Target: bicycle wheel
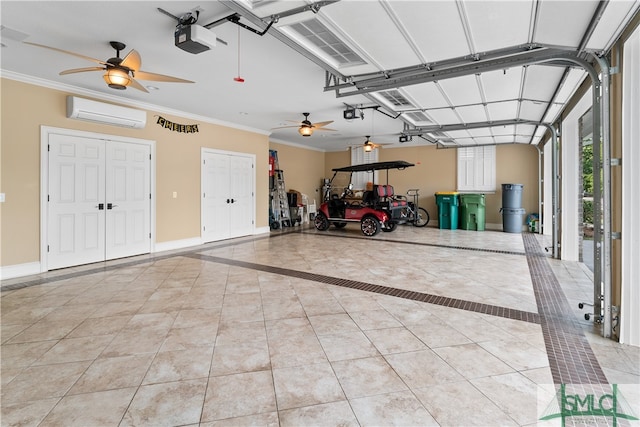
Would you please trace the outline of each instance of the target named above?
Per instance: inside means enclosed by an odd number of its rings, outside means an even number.
[[[416,212],[417,218],[414,218],[413,225],[417,227],[423,227],[427,225],[430,219],[427,210],[421,207],[418,207]]]

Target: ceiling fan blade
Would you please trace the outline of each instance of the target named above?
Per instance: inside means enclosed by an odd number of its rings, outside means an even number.
[[[136,72],[140,69],[141,65],[141,57],[139,53],[134,49],[125,56],[120,64],[121,66],[126,67]]]
[[[130,81],[130,86],[137,89],[148,93],[148,91],[145,87],[135,80],[136,79],[131,78]]]
[[[320,128],[329,124],[333,123],[332,119],[331,121],[327,121],[315,123],[313,123],[313,126],[317,128]]]
[[[160,74],[141,71],[134,71],[135,77],[141,80],[157,81],[164,82],[169,82],[190,83],[194,83],[193,81],[182,79],[175,77]]]
[[[99,64],[106,65],[106,62],[101,60],[80,54],[48,46],[30,42],[23,42],[23,43],[52,50],[67,54],[88,60]]]
[[[277,129],[292,128],[296,128],[300,126],[295,125],[297,126],[284,126],[271,128],[271,130]]]
[[[313,131],[336,131],[338,130],[327,128],[321,127],[317,127],[313,129],[315,130]]]
[[[59,73],[59,75],[65,75],[75,73],[85,72],[92,71],[102,71],[106,69],[103,67],[86,67],[84,68],[80,68],[65,70]]]

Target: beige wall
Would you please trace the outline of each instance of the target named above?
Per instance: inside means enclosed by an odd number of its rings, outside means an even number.
[[[0,266],[8,266],[39,261],[40,233],[40,126],[48,126],[152,140],[156,141],[156,220],[155,241],[159,243],[200,237],[200,169],[201,147],[252,154],[256,155],[256,228],[268,227],[268,136],[197,121],[151,111],[147,112],[147,125],[145,129],[135,130],[68,119],[65,115],[67,93],[2,78],[1,83],[1,156],[0,191],[6,194],[6,202],[0,205]],[[176,122],[188,124],[199,123],[199,132],[190,134],[174,132],[156,125],[154,116],[159,115]],[[172,198],[173,191],[178,192],[178,198]]]
[[[286,190],[296,190],[308,196],[311,204],[314,198],[318,206],[321,201],[321,179],[324,173],[325,153],[320,151],[312,150],[271,142],[270,149],[277,151],[278,155],[279,168],[284,171]]]
[[[441,191],[455,191],[457,172],[457,154],[455,149],[438,149],[434,146],[416,146],[418,147],[388,148],[380,149],[379,161],[403,160],[416,165],[401,171],[395,170],[389,172],[389,181],[394,187],[396,194],[405,194],[408,189],[416,188],[420,190],[419,205],[427,209],[432,219],[437,220],[435,193]],[[513,144],[497,146],[496,153],[496,193],[486,195],[485,219],[487,224],[502,225],[502,216],[500,212],[502,201],[502,183],[510,183],[523,184],[523,206],[527,213],[538,212],[538,151],[534,146]],[[325,160],[325,173],[327,177],[332,177],[331,169],[350,165],[350,156],[348,152],[327,153]],[[386,174],[380,174],[379,181],[386,182]]]
[[[0,267],[39,261],[40,233],[40,126],[49,126],[156,141],[156,220],[155,241],[159,243],[198,238],[200,234],[200,163],[201,147],[252,154],[256,155],[256,228],[268,227],[268,148],[277,150],[280,166],[284,171],[287,189],[295,189],[321,202],[320,186],[322,178],[333,176],[331,169],[350,165],[349,151],[325,153],[268,141],[268,136],[207,123],[199,123],[199,132],[190,134],[173,132],[156,125],[154,116],[161,115],[171,121],[190,124],[195,121],[148,110],[146,129],[137,130],[70,120],[65,117],[65,104],[67,93],[2,78],[0,87],[2,96],[0,161],[0,192],[6,193],[6,202],[0,205]],[[389,181],[401,195],[411,188],[420,188],[420,205],[426,208],[435,220],[437,214],[434,192],[455,190],[456,180],[456,151],[452,149],[437,149],[432,146],[389,148],[380,150],[380,161],[405,160],[417,166],[401,171],[389,171]],[[537,212],[537,150],[532,146],[509,145],[497,147],[497,193],[487,195],[486,223],[501,224],[501,183],[524,183],[523,207],[529,212]],[[172,197],[173,192],[179,193],[177,198]]]

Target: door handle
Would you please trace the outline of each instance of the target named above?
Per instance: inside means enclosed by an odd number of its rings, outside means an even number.
[[[95,207],[100,210],[104,210],[104,203],[100,203]]]
[[[230,199],[226,199],[226,203],[230,203]]]
[[[118,207],[118,205],[114,205],[111,203],[107,203],[107,209],[110,210],[113,208]]]
[[[234,203],[236,201],[233,199],[231,199],[231,203]]]

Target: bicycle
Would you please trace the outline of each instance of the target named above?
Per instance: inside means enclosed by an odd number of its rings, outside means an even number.
[[[413,201],[407,201],[407,206],[401,210],[401,217],[405,223],[411,223],[417,227],[422,227],[426,226],[429,222],[430,218],[428,212],[425,208],[419,207],[418,203],[419,193],[419,189],[409,189],[407,192],[407,197],[412,197]]]

